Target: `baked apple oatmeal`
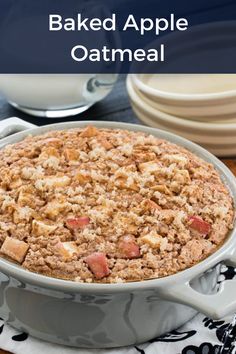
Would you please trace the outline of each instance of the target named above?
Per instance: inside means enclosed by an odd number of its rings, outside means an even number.
[[[234,215],[233,201],[227,188],[222,182],[218,173],[213,166],[183,148],[171,143],[143,133],[120,130],[98,129],[92,126],[81,129],[74,129],[63,131],[54,131],[38,136],[30,136],[15,144],[7,146],[0,151],[0,232],[1,256],[20,264],[27,270],[58,278],[90,283],[95,282],[112,283],[143,280],[171,275],[194,265],[216,251],[226,238],[229,230],[233,227]]]

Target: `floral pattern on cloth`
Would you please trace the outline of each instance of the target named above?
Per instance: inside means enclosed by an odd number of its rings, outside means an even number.
[[[0,318],[0,348],[4,349],[16,354],[41,354],[45,351],[48,354],[113,354],[200,354],[236,354],[236,316],[233,314],[221,320],[213,320],[201,314],[199,314],[180,328],[148,342],[137,346],[123,348],[91,350],[66,347],[55,344],[45,342],[29,336],[25,333],[21,333],[15,330],[6,324]],[[226,280],[236,278],[236,268],[228,267],[222,264],[218,282],[220,283]]]

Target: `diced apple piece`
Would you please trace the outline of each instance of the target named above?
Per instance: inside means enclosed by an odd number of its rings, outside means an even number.
[[[93,126],[89,126],[87,127],[81,132],[80,137],[88,137],[88,138],[98,135],[99,133],[98,129]]]
[[[51,146],[46,146],[42,149],[42,153],[39,155],[39,159],[44,159],[45,157],[52,156],[59,158],[60,156],[58,151],[55,147]]]
[[[91,182],[92,180],[91,176],[89,174],[85,174],[80,172],[77,172],[74,177],[77,182],[79,182],[79,184],[84,185],[87,183]]]
[[[172,155],[166,155],[165,154],[164,159],[170,163],[170,164],[175,163],[180,166],[183,167],[185,167],[188,162],[188,161],[187,157],[183,156],[179,154],[174,154]]]
[[[6,194],[4,196],[3,194],[3,199],[1,207],[1,210],[5,212],[6,210],[9,213],[13,213],[15,209],[16,206],[15,201],[13,198]]]
[[[101,146],[105,149],[108,150],[112,149],[114,146],[109,142],[107,138],[103,137],[101,137],[98,141]]]
[[[101,279],[110,274],[110,271],[108,267],[106,255],[103,253],[99,252],[95,252],[85,258],[85,261],[92,272],[96,278],[97,279]]]
[[[66,225],[69,229],[76,230],[82,228],[83,228],[89,224],[90,220],[90,218],[86,216],[79,216],[81,217],[68,218],[66,221]]]
[[[138,226],[134,224],[136,223],[130,218],[125,216],[118,212],[118,213],[113,216],[113,222],[119,227],[117,228],[125,229],[127,233],[132,234],[137,232]]]
[[[7,236],[1,247],[0,251],[5,255],[11,258],[11,259],[20,263],[22,263],[24,259],[29,248],[29,245],[23,241],[9,237]]]
[[[53,225],[47,224],[41,221],[37,220],[33,220],[32,223],[32,233],[37,236],[44,235],[48,235],[55,231],[56,230],[58,226],[57,225]]]
[[[15,179],[10,183],[9,188],[12,189],[16,189],[22,186],[23,182],[21,178],[16,178],[18,179]]]
[[[194,230],[196,231],[203,236],[205,236],[209,234],[211,230],[211,224],[210,224],[202,219],[201,217],[197,216],[191,216],[188,218],[189,222],[189,227]]]
[[[72,257],[73,255],[74,254],[78,252],[78,249],[76,243],[72,241],[68,242],[59,242],[56,244],[56,248],[59,253],[65,258],[67,259]]]
[[[29,221],[31,219],[33,210],[27,206],[23,207],[17,207],[14,212],[13,215],[13,219],[14,223],[18,224],[19,223],[25,221]]]
[[[79,152],[76,150],[72,148],[66,148],[64,151],[64,155],[67,161],[77,161],[79,158]]]
[[[30,206],[32,203],[32,198],[31,194],[27,193],[23,191],[20,191],[17,202],[20,206],[26,206],[26,205]]]
[[[145,243],[149,245],[152,248],[156,249],[160,249],[160,251],[165,251],[167,247],[168,243],[168,239],[165,237],[163,237],[154,232],[152,232],[140,238],[140,241]]]
[[[134,151],[133,157],[134,157],[136,162],[140,163],[144,163],[149,161],[153,161],[156,157],[156,154],[153,152],[142,151],[136,150],[138,151]]]
[[[50,202],[45,206],[44,213],[48,218],[53,219],[59,215],[61,213],[67,209],[68,205],[68,203],[58,201],[54,200]]]
[[[152,161],[148,161],[150,162],[139,163],[138,165],[139,169],[142,173],[146,173],[151,174],[156,172],[160,167],[157,162]]]
[[[183,184],[187,184],[192,181],[191,180],[188,170],[178,170],[175,175],[174,177],[174,181],[175,180],[180,183]]]
[[[50,137],[52,138],[48,138],[44,140],[45,147],[46,146],[51,146],[56,148],[60,148],[63,144],[63,140],[58,138],[56,138]]]
[[[157,234],[152,232],[153,233],[150,233],[140,238],[140,242],[141,241],[149,245],[153,248],[160,248],[162,238],[161,236]]]
[[[172,195],[172,193],[169,188],[165,185],[156,185],[151,188],[152,190],[157,191],[166,195]]]
[[[147,199],[143,201],[141,205],[144,209],[148,211],[157,210],[161,210],[161,208],[158,204],[153,201],[149,199]]]
[[[126,258],[130,259],[137,258],[140,256],[140,251],[139,247],[132,236],[124,236],[119,242],[119,246],[118,244],[119,249],[121,252],[123,257]]]
[[[115,186],[119,188],[120,189],[129,189],[137,192],[139,191],[139,187],[135,180],[130,180],[126,177],[120,177],[115,180]]]

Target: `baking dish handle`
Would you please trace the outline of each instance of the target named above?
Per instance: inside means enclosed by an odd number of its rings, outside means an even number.
[[[16,117],[12,117],[10,118],[5,119],[1,121],[0,122],[0,139],[1,139],[9,135],[32,128],[34,128],[37,126],[33,124]]]
[[[232,279],[230,280],[226,280],[220,284],[219,288],[217,292],[213,294],[203,294],[192,288],[190,281],[187,281],[183,284],[176,284],[167,288],[163,291],[165,298],[167,298],[174,301],[191,307],[213,319],[220,319],[236,311],[236,279]],[[236,251],[235,249],[224,263],[231,266],[236,267]]]

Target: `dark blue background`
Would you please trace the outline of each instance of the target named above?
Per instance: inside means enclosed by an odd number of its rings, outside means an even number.
[[[236,73],[236,0],[230,0],[93,0],[0,0],[0,73],[98,73],[121,72],[126,73],[130,71],[137,72],[157,72],[222,73]],[[62,31],[48,32],[48,14],[58,13],[64,17],[75,17],[79,11],[86,16],[103,18],[109,15],[109,11],[117,14],[118,25],[123,25],[129,14],[134,14],[137,20],[141,17],[169,17],[170,13],[174,13],[177,17],[187,17],[190,27],[202,24],[207,24],[220,21],[220,26],[216,27],[212,24],[198,32],[189,30],[185,32],[180,32],[171,40],[163,35],[156,37],[154,32],[148,32],[144,37],[132,30],[117,33],[120,37],[122,48],[143,48],[154,40],[159,39],[161,43],[166,43],[166,62],[147,65],[143,62],[139,65],[132,65],[127,61],[119,65],[121,63],[92,62],[88,60],[84,62],[74,62],[70,54],[73,45],[83,44],[88,48],[100,48],[108,43],[111,48],[115,48],[119,45],[112,32],[68,32]]]

